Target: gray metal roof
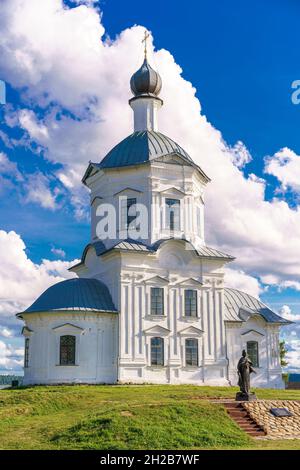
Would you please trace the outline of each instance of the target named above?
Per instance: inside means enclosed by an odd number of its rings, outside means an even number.
[[[150,249],[152,248],[140,242],[128,239],[126,240],[124,240],[116,244],[113,248],[114,249],[126,250],[133,251],[140,251],[145,252],[154,251]]]
[[[64,310],[79,311],[117,312],[112,300],[110,293],[106,285],[97,279],[85,278],[76,278],[63,281],[53,285],[43,292],[33,304],[23,312],[17,315],[23,315],[24,313],[37,312],[44,312]]]
[[[145,252],[149,252],[154,251],[150,247],[146,245],[141,242],[129,239],[125,239],[127,240],[122,240],[111,247],[110,248],[106,248],[103,242],[99,240],[95,242],[89,243],[84,249],[81,258],[81,262],[78,264],[84,263],[87,252],[90,247],[94,248],[97,256],[101,256],[101,255],[113,250],[119,250]]]
[[[136,97],[145,95],[156,96],[160,93],[162,85],[162,81],[160,75],[151,67],[146,58],[145,59],[141,67],[135,72],[131,78],[130,83],[131,88],[132,92]]]
[[[80,264],[84,263],[87,252],[90,247],[94,248],[97,256],[100,256],[104,254],[113,250],[131,251],[147,253],[152,253],[158,250],[161,245],[171,240],[178,240],[183,242],[189,244],[194,251],[196,255],[202,258],[215,259],[222,259],[230,261],[235,259],[232,256],[210,247],[204,246],[196,250],[191,243],[183,239],[179,239],[171,238],[169,239],[162,239],[149,246],[138,240],[126,239],[120,241],[111,247],[107,249],[102,241],[96,241],[91,243],[87,245],[83,251]]]
[[[207,183],[210,179],[204,172],[191,158],[185,150],[170,138],[159,132],[158,131],[136,131],[124,139],[111,149],[108,154],[104,157],[100,163],[96,163],[90,162],[88,167],[82,179],[84,183],[94,169],[99,170],[125,167],[130,166],[144,164],[163,156],[178,155],[189,165],[193,166],[199,172]]]
[[[204,258],[209,258],[234,260],[235,258],[232,256],[210,247],[206,246],[200,246],[202,247],[196,249],[190,242],[184,239],[170,238],[168,239],[163,239],[159,240],[152,245],[152,250],[156,250],[164,243],[171,240],[183,241],[184,242],[191,246],[191,247],[199,257]]]
[[[219,258],[232,260],[236,259],[234,257],[230,255],[220,251],[216,249],[205,246],[203,246],[197,249],[197,251],[199,256],[204,258],[208,257],[209,258]]]
[[[244,320],[241,315],[241,310],[245,310],[252,315],[258,314],[262,316],[266,322],[275,323],[285,324],[289,324],[289,321],[281,317],[259,300],[248,294],[238,290],[230,288],[224,288],[225,312],[225,321],[236,321],[240,322]]]
[[[158,132],[152,131],[136,131],[117,144],[104,158],[99,165],[102,168],[107,168],[120,167],[144,163],[152,160],[161,156],[176,153],[180,155],[190,162],[192,162],[192,160],[185,150],[170,138]]]

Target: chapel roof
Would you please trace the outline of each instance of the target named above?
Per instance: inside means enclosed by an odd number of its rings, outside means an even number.
[[[83,183],[90,173],[91,166],[100,169],[118,168],[123,167],[142,164],[152,161],[160,157],[171,155],[177,155],[179,156],[190,165],[194,166],[201,174],[204,179],[208,182],[209,178],[198,165],[195,164],[187,152],[178,144],[170,138],[159,132],[155,131],[143,130],[145,131],[137,131],[128,136],[110,150],[100,163],[90,163],[90,164],[83,178]]]
[[[16,315],[21,316],[26,313],[39,312],[46,312],[66,310],[75,311],[113,312],[117,312],[112,300],[110,293],[106,285],[99,280],[88,278],[73,278],[54,284],[42,293],[34,303],[23,312]]]
[[[225,321],[235,321],[239,322],[243,321],[242,312],[245,311],[249,316],[256,315],[260,315],[266,322],[270,323],[274,323],[287,324],[291,323],[274,312],[267,306],[259,300],[247,293],[240,291],[236,289],[229,288],[225,288],[224,291],[225,317]]]

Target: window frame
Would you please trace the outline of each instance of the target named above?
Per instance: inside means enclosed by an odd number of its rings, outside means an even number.
[[[199,342],[197,338],[186,338],[184,343],[185,353],[185,367],[193,367],[198,368],[199,366]],[[192,346],[188,346],[187,343],[189,341],[194,343],[194,345]],[[191,358],[191,362],[189,364],[188,361],[188,356],[192,357]],[[188,349],[192,351],[188,353],[187,355]],[[194,352],[193,348],[195,348]]]
[[[197,318],[198,316],[198,290],[189,288],[184,290],[184,317],[191,318]],[[190,299],[187,298],[187,293],[191,292],[195,293],[195,299],[192,298],[194,297],[190,297]],[[194,299],[195,301],[195,312],[193,309],[193,301]],[[187,313],[187,306],[190,312],[191,313]],[[188,306],[187,304],[188,300],[189,302]]]
[[[63,334],[65,335],[60,335],[59,340],[59,365],[62,366],[75,366],[76,364],[76,343],[77,343],[75,335],[67,334]],[[62,347],[67,347],[69,346],[73,347],[73,350],[71,354],[71,361],[69,358],[70,353],[71,352],[67,351],[67,359],[65,363],[62,359]],[[72,338],[73,344],[69,345],[62,345],[62,340],[66,338]]]
[[[155,337],[151,337],[150,342],[150,363],[151,367],[164,367],[165,361],[165,350],[164,352],[165,343],[164,338],[156,336]],[[152,344],[155,340],[159,340],[159,345]],[[158,346],[161,350],[160,354],[158,351]],[[159,354],[161,357],[159,362],[158,360]],[[155,350],[153,352],[153,347]],[[155,352],[154,356],[153,353],[154,352]],[[155,354],[155,359],[154,357]]]
[[[165,205],[165,228],[171,232],[176,232],[181,231],[181,199],[170,197],[166,197],[164,201]],[[175,210],[170,209],[173,207],[177,207],[177,213],[178,221],[176,227],[175,225],[175,221],[176,219]],[[168,203],[168,201],[171,202],[172,200],[172,204]]]
[[[28,368],[29,366],[29,354],[30,340],[27,336],[25,339],[24,352],[24,368]]]
[[[136,221],[137,215],[136,204],[137,206],[137,198],[134,196],[120,196],[119,200],[120,202],[120,215],[121,221],[120,225],[121,231],[123,231],[128,232],[129,228],[129,224],[131,229],[136,228],[135,223],[133,224],[134,221]],[[134,214],[129,214],[129,212],[132,207],[135,207],[134,212]]]
[[[153,316],[164,316],[165,314],[165,307],[164,294],[165,296],[164,288],[162,287],[152,286],[150,289],[150,315]],[[157,300],[156,300],[155,307],[155,313],[153,310],[153,301],[154,297],[156,299],[158,298],[158,296],[153,296],[154,291],[160,291],[161,293],[161,311],[158,312],[158,304]]]
[[[246,347],[247,355],[251,361],[253,366],[254,367],[259,368],[259,345],[258,341],[253,340],[249,340],[248,342],[247,340]],[[255,351],[254,349],[255,355],[255,357],[253,361],[252,351],[249,355],[249,350],[248,345],[252,345],[251,346],[255,345],[256,349]]]

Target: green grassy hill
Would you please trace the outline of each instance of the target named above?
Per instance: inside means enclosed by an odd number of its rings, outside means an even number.
[[[263,449],[300,449],[300,440],[284,441],[256,441],[247,436],[228,416],[222,404],[211,403],[207,398],[233,398],[237,389],[224,387],[168,386],[96,386],[77,385],[73,386],[50,386],[0,390],[0,449],[99,449],[103,450],[124,449],[252,449],[256,448]],[[259,398],[300,399],[300,391],[284,390],[255,390]]]

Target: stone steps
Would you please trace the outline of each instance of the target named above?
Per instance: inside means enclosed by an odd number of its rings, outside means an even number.
[[[233,402],[229,403],[223,403],[229,415],[236,423],[242,430],[252,437],[261,437],[265,435],[264,431],[249,415],[239,402]]]

